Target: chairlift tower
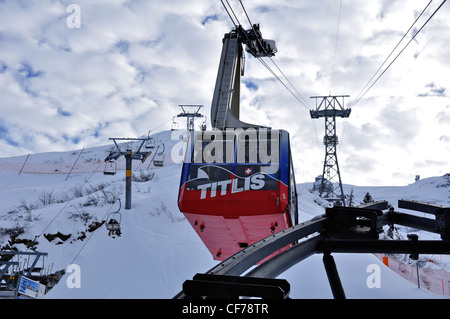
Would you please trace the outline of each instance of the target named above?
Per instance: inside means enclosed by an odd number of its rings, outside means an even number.
[[[350,95],[346,95],[332,96],[312,96],[311,98],[316,99],[316,110],[310,110],[311,119],[325,118],[325,135],[323,141],[325,148],[325,158],[322,177],[319,192],[321,198],[326,191],[327,193],[327,199],[335,203],[341,202],[341,206],[345,206],[345,197],[338,163],[337,154],[338,137],[336,133],[336,117],[349,118],[352,109],[344,109],[344,99]]]
[[[148,157],[152,152],[150,151],[141,151],[145,143],[150,141],[152,139],[149,137],[147,138],[110,138],[114,143],[117,149],[117,152],[112,152],[105,158],[105,162],[116,160],[121,156],[124,156],[126,160],[126,194],[125,209],[127,210],[131,209],[131,196],[132,174],[132,160],[140,160],[143,164]],[[137,141],[140,142],[139,147],[134,152],[128,145],[125,150],[118,145],[117,141],[122,141],[133,142]]]
[[[182,109],[182,113],[178,114],[177,117],[183,117],[187,118],[187,130],[191,132],[195,131],[194,130],[194,122],[195,118],[199,118],[204,116],[200,113],[200,109],[204,106],[202,105],[180,105],[178,106]]]

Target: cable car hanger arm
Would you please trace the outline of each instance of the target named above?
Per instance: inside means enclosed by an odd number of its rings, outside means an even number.
[[[255,24],[251,29],[245,30],[239,25],[230,32],[224,35],[223,42],[223,46],[211,108],[211,123],[212,127],[224,130],[228,127],[233,128],[238,128],[259,127],[259,125],[248,124],[240,121],[240,87],[241,77],[244,72],[244,60],[243,45],[246,44],[246,51],[258,59],[264,57],[273,57],[277,51],[274,40],[264,40],[260,31],[259,25]]]

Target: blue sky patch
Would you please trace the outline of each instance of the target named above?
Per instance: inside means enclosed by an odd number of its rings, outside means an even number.
[[[121,40],[117,42],[115,46],[119,51],[122,54],[127,53],[130,45],[129,41]]]
[[[261,5],[263,6],[260,6],[256,7],[255,12],[258,13],[267,13],[271,11],[271,8],[267,6]]]
[[[431,97],[429,96],[445,97],[446,95],[446,88],[442,87],[437,87],[435,83],[433,82],[430,83],[425,86],[428,88],[428,92],[418,94],[418,97]]]
[[[256,83],[249,80],[243,80],[242,83],[244,83],[246,87],[250,90],[251,90],[255,91],[259,89],[259,88]]]
[[[23,75],[26,78],[33,78],[41,76],[43,73],[42,71],[38,70],[34,70],[32,66],[30,64],[26,63],[22,63],[22,67],[18,70],[22,76]]]
[[[70,140],[75,144],[78,144],[81,140],[82,139],[78,136],[74,137]]]
[[[57,109],[57,113],[62,116],[67,117],[71,116],[71,113],[66,111],[65,111],[59,107]]]
[[[217,21],[218,19],[218,17],[216,13],[215,15],[211,15],[207,16],[203,19],[201,23],[202,25],[206,25],[209,21]]]
[[[19,146],[19,144],[8,137],[8,129],[6,127],[2,126],[0,126],[0,139],[6,141],[7,143],[8,144],[12,146],[17,147]]]
[[[80,136],[70,137],[66,134],[64,134],[63,136],[62,134],[62,139],[63,137],[64,141],[68,142],[72,142],[73,144],[77,144],[81,141],[81,137]]]
[[[0,73],[4,73],[7,69],[7,65],[0,61]]]
[[[8,131],[4,126],[0,126],[0,138],[3,138],[7,135]]]

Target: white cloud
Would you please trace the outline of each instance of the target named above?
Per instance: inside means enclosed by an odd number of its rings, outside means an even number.
[[[161,129],[169,129],[171,117],[179,113],[178,104],[203,104],[208,117],[220,55],[223,34],[230,31],[232,25],[220,1],[146,0],[81,0],[77,1],[35,0],[26,1],[0,0],[0,103],[2,111],[0,118],[0,156],[18,155],[28,152],[75,149],[110,143],[108,137],[145,135],[151,129],[167,122]],[[348,120],[338,120],[340,166],[344,183],[367,184],[405,184],[413,181],[416,172],[423,177],[445,173],[449,164],[448,99],[450,63],[448,59],[449,8],[445,5],[379,81],[354,108]],[[279,51],[274,60],[312,108],[314,103],[309,97],[313,95],[350,94],[347,104],[354,99],[426,4],[411,0],[343,1],[334,75],[331,82],[339,8],[339,1],[282,0],[243,1],[253,23],[260,23],[263,37],[276,40]],[[291,133],[298,182],[310,181],[322,172],[323,151],[323,120],[311,120],[308,109],[302,105],[255,59],[247,58],[245,79],[256,86],[248,88],[243,85],[241,100],[243,121],[287,129]],[[81,27],[71,29],[66,26],[67,5],[77,3],[81,10]],[[229,0],[243,24],[248,28],[248,22],[237,1]],[[419,22],[419,27],[438,5],[434,3]],[[278,72],[270,60],[266,60],[273,70]]]

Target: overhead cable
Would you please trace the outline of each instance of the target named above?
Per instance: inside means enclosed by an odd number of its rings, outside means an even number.
[[[260,56],[258,59],[261,64],[265,67],[266,67],[269,72],[272,73],[272,74],[293,96],[294,98],[306,108],[309,110],[309,109],[308,105],[299,98],[283,81],[272,69]]]
[[[309,110],[310,108],[307,101],[305,99],[295,87],[285,74],[281,69],[271,57],[268,57],[294,91],[289,88],[287,84],[283,82],[283,81],[271,68],[262,58],[258,58],[259,62],[265,67],[266,67],[273,76],[292,94],[295,99],[307,109]],[[260,40],[255,30],[252,22],[242,1],[243,0],[239,0],[240,4],[252,29],[255,34],[255,37],[259,42]],[[260,44],[261,47],[265,47],[261,43]],[[229,5],[228,1],[227,2]]]
[[[380,66],[366,84],[361,90],[356,97],[353,103],[354,104],[355,104],[360,100],[360,96],[381,69],[385,64],[398,47],[400,44],[409,33],[410,31],[420,18],[432,2],[434,0],[430,0],[430,1],[427,5],[422,11],[400,40]]]
[[[354,107],[367,93],[378,81],[404,51],[408,46],[416,37],[423,29],[434,16],[441,8],[447,0],[444,0],[439,6],[420,28],[412,37],[399,53],[395,57],[379,76],[375,80],[371,85],[370,83],[372,80],[380,70],[400,44],[403,40],[419,19],[427,9],[433,0],[431,0],[423,10],[402,38],[389,55],[380,67],[360,92],[357,96],[354,101],[349,104],[350,107]]]
[[[331,78],[330,83],[330,94],[331,96],[332,84],[333,86],[333,81],[335,70],[335,64],[336,60],[338,43],[340,26],[341,17],[342,7],[342,0],[340,2],[340,4],[338,20],[336,36],[334,54],[333,61]]]
[[[231,6],[228,0],[225,0],[227,4],[226,6],[223,0],[220,0],[230,19],[235,27],[239,27],[237,26],[241,25],[240,22]],[[231,14],[230,12],[231,10]],[[234,19],[233,17],[234,15]]]
[[[308,102],[305,99],[301,94],[294,86],[292,83],[271,57],[268,57],[283,76],[293,89],[297,94],[301,101],[294,95],[294,96],[302,105],[308,109],[310,109]]]

